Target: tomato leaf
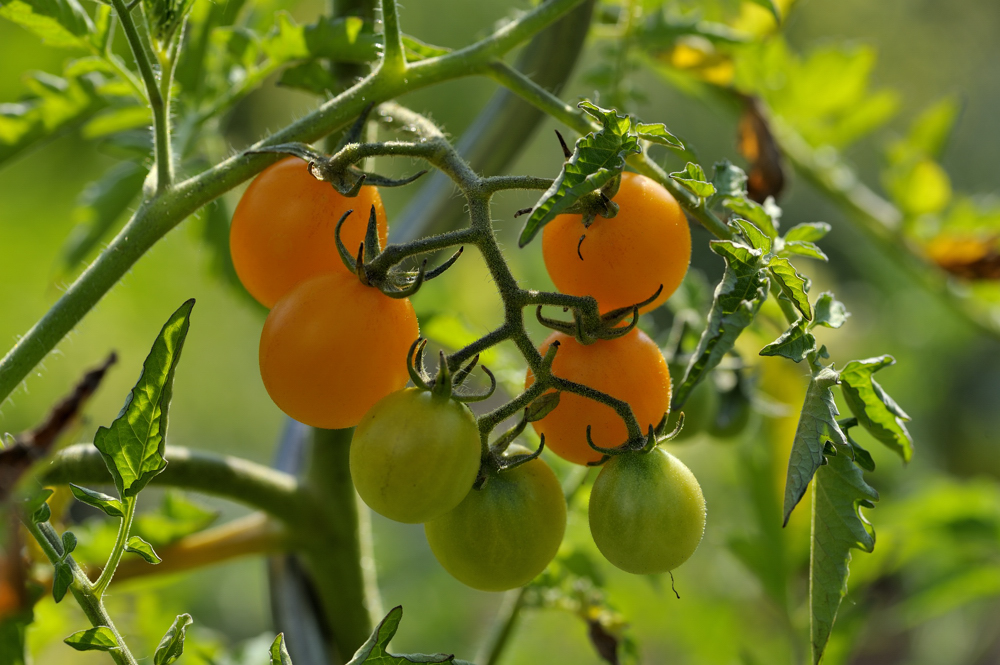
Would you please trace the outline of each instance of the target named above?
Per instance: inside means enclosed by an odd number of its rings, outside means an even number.
[[[424,654],[398,655],[390,654],[387,650],[390,641],[397,631],[402,615],[402,606],[395,606],[376,627],[369,639],[362,645],[346,665],[392,665],[408,663],[446,663],[456,665],[471,665],[463,661],[455,659],[453,655],[441,654]]]
[[[719,197],[731,197],[735,199],[745,199],[747,192],[747,177],[744,171],[727,160],[722,160],[714,164],[713,176],[711,181]]]
[[[830,292],[825,292],[819,295],[815,304],[814,317],[811,326],[821,325],[831,328],[840,328],[846,321],[850,314],[842,303],[835,299],[834,295]]]
[[[809,322],[800,317],[796,322],[789,327],[779,338],[767,345],[758,354],[762,356],[782,356],[798,363],[807,358],[810,353],[816,350],[816,340],[813,334],[807,331]]]
[[[85,48],[88,44],[87,36],[95,30],[95,26],[84,8],[75,0],[12,0],[0,6],[0,16],[17,24],[33,33],[49,46],[60,48]]]
[[[828,462],[816,472],[812,518],[812,543],[810,561],[810,629],[814,664],[819,663],[824,651],[841,603],[847,592],[847,582],[852,548],[872,552],[875,544],[875,537],[869,523],[859,512],[859,505],[874,507],[872,503],[879,500],[878,493],[864,481],[862,469],[846,454],[837,454],[826,457]]]
[[[761,260],[762,252],[731,241],[712,241],[710,248],[725,259],[726,267],[722,280],[716,288],[712,305],[705,328],[688,364],[683,379],[674,392],[670,411],[680,410],[694,388],[722,359],[733,347],[742,330],[750,324],[767,296],[769,282]]]
[[[772,216],[763,206],[748,198],[744,194],[738,197],[728,196],[723,200],[723,206],[727,209],[749,220],[771,238],[777,237],[777,231],[775,221]]]
[[[805,318],[811,321],[813,317],[812,309],[807,295],[810,285],[809,280],[798,273],[786,257],[773,257],[768,264],[768,270],[781,289],[782,296],[790,300]]]
[[[666,128],[665,124],[659,123],[640,123],[635,124],[635,131],[640,138],[661,145],[680,150],[684,150],[684,144]]]
[[[596,191],[622,172],[628,155],[640,152],[637,137],[631,133],[631,119],[626,115],[620,115],[614,110],[606,110],[585,101],[580,103],[579,107],[600,121],[604,127],[577,140],[573,153],[550,188],[542,195],[524,226],[519,238],[519,246],[523,247],[532,240],[542,227],[576,202],[581,196]]]
[[[119,494],[123,498],[136,495],[148,482],[165,468],[167,463],[163,456],[174,374],[190,324],[190,315],[194,302],[191,298],[173,313],[161,330],[146,359],[138,381],[126,399],[125,405],[110,427],[100,427],[95,436],[94,444],[101,453],[112,476]]]
[[[805,242],[815,242],[820,240],[828,234],[831,229],[830,224],[823,222],[811,222],[797,225],[789,229],[784,236],[785,243],[798,241]]]
[[[193,623],[193,619],[188,613],[178,615],[159,643],[153,657],[154,665],[169,665],[182,656],[186,634],[186,628]]]
[[[148,563],[154,565],[161,563],[161,559],[155,552],[150,544],[138,536],[131,536],[128,540],[125,546],[125,551],[137,554],[141,557]]]
[[[63,599],[73,580],[73,575],[72,570],[69,564],[64,562],[59,562],[55,564],[52,585],[52,594],[55,603],[58,603]]]
[[[208,527],[217,519],[218,513],[190,500],[178,491],[168,491],[164,493],[160,507],[155,511],[144,512],[136,517],[132,531],[154,546],[165,546]]]
[[[729,225],[738,231],[754,249],[760,250],[765,256],[771,252],[772,246],[772,239],[753,223],[744,219],[736,218]]]
[[[100,626],[76,632],[64,639],[66,644],[79,651],[87,651],[91,650],[104,651],[109,651],[116,650],[121,648],[114,634],[111,629],[105,626]]]
[[[706,198],[716,193],[716,187],[711,183],[707,181],[707,177],[702,167],[692,162],[688,162],[683,171],[671,173],[670,177],[679,183],[695,195],[702,198]]]
[[[824,450],[828,440],[844,449],[850,449],[847,440],[836,419],[839,414],[834,399],[832,387],[838,383],[838,375],[833,369],[826,367],[814,372],[807,391],[792,446],[786,478],[783,511],[783,523],[787,524],[791,512],[800,501],[816,471],[824,462]]]
[[[74,496],[81,502],[101,510],[110,517],[124,517],[124,509],[120,501],[106,494],[78,486],[70,483],[70,487]]]
[[[270,665],[293,665],[286,647],[283,633],[278,633],[269,650],[270,660]]]
[[[898,454],[907,462],[911,459],[913,450],[912,438],[905,425],[910,418],[881,387],[873,377],[874,373],[896,362],[893,357],[885,355],[879,357],[849,362],[840,373],[842,391],[846,402],[860,424],[878,440]]]

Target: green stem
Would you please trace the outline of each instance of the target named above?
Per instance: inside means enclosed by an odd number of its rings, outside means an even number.
[[[381,0],[381,8],[383,28],[383,55],[380,70],[400,77],[407,70],[407,65],[397,13],[397,6],[395,0]]]
[[[116,539],[108,559],[98,579],[94,584],[93,591],[98,598],[102,598],[105,591],[109,585],[113,576],[124,553],[134,517],[138,497],[132,496],[123,498],[125,514],[120,523]]]

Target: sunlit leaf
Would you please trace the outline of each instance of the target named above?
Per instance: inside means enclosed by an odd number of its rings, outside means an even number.
[[[155,552],[150,544],[138,536],[131,536],[128,540],[125,546],[125,551],[135,553],[144,559],[147,563],[155,565],[161,563],[161,559]]]
[[[285,644],[284,635],[280,632],[273,641],[269,651],[270,661],[270,665],[293,665]]]
[[[912,456],[912,439],[904,423],[910,418],[881,387],[873,377],[874,373],[896,362],[891,356],[885,355],[880,357],[850,362],[840,371],[841,386],[845,400],[861,425],[878,440],[901,456],[904,461],[909,461]]]
[[[110,628],[104,626],[100,626],[89,629],[76,632],[64,639],[64,642],[73,648],[79,651],[87,651],[91,650],[104,651],[109,651],[116,650],[121,648],[114,634]]]
[[[87,44],[87,36],[94,31],[95,27],[88,14],[76,0],[10,0],[0,5],[0,16],[27,29],[42,39],[47,45],[60,48],[85,48]]]
[[[834,295],[830,292],[823,292],[817,299],[815,304],[814,317],[812,325],[821,325],[831,328],[840,328],[846,321],[850,314],[842,303],[834,298]]]
[[[71,483],[70,487],[73,494],[78,500],[86,504],[101,510],[106,514],[112,517],[124,517],[124,510],[120,501],[106,494],[78,486]]]
[[[641,138],[660,145],[683,150],[684,146],[682,142],[668,130],[664,124],[660,123],[636,123],[635,130],[637,134]]]
[[[397,631],[402,615],[402,606],[397,606],[390,611],[383,620],[379,622],[371,636],[357,651],[347,665],[402,665],[406,663],[447,663],[455,665],[471,665],[446,654],[434,654],[430,655],[422,654],[398,655],[390,654],[387,649],[390,641]]]
[[[772,246],[772,239],[754,224],[746,220],[737,218],[731,222],[731,226],[739,231],[752,247],[761,251],[765,256],[771,252]]]
[[[782,295],[792,302],[802,315],[808,320],[813,319],[812,308],[807,295],[809,286],[808,280],[796,271],[786,257],[773,257],[768,264],[769,272],[781,289]]]
[[[822,222],[812,222],[799,224],[790,228],[784,236],[785,243],[794,241],[811,242],[817,242],[826,236],[830,232],[831,227],[828,223]]]
[[[782,254],[798,255],[823,261],[828,261],[827,255],[814,243],[806,241],[792,241],[783,243]]]
[[[669,176],[694,194],[702,198],[706,198],[712,195],[716,192],[716,187],[711,183],[707,181],[707,177],[701,166],[692,162],[688,162],[683,171],[672,173]]]
[[[812,333],[808,332],[809,322],[804,319],[800,318],[774,341],[767,345],[758,354],[762,356],[780,356],[790,359],[797,363],[807,358],[809,353],[816,350],[816,340]]]
[[[182,656],[187,627],[193,623],[193,619],[188,613],[178,615],[159,643],[153,658],[154,665],[169,665]]]

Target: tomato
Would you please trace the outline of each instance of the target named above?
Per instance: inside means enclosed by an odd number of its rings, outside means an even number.
[[[687,271],[691,255],[691,238],[687,220],[678,203],[664,187],[646,176],[624,172],[618,192],[613,199],[620,207],[617,217],[607,219],[599,217],[587,229],[583,225],[581,215],[559,215],[543,228],[543,254],[546,267],[557,289],[563,293],[579,296],[590,295],[596,298],[602,313],[644,301],[653,295],[662,283],[663,289],[656,300],[639,310],[648,311],[662,304],[678,287]]]
[[[629,403],[644,434],[649,425],[656,426],[669,409],[671,394],[671,383],[667,364],[658,346],[642,331],[635,329],[622,337],[583,345],[572,337],[556,331],[540,347],[542,355],[555,340],[561,343],[551,368],[555,376],[591,387]],[[602,454],[590,448],[586,436],[587,425],[592,425],[592,437],[595,444],[607,448],[619,446],[626,441],[628,435],[624,422],[612,408],[584,397],[563,391],[557,407],[542,419],[532,423],[535,430],[545,436],[546,447],[565,459],[578,464],[599,460]],[[529,369],[525,385],[530,386],[535,380]]]
[[[566,526],[566,506],[563,493],[557,478],[545,462],[537,458],[514,468],[500,472],[492,471],[484,488],[470,492],[455,509],[424,525],[427,540],[433,553],[442,566],[454,577],[468,586],[485,591],[502,591],[525,585],[542,572],[558,551]],[[527,450],[513,445],[509,452],[522,455]]]
[[[695,551],[703,537],[706,520],[705,500],[696,478],[680,460],[659,447],[647,453],[629,453],[612,457],[603,467],[592,488],[589,504],[589,522],[594,541],[607,560],[624,571],[636,574],[662,573],[672,570],[686,561]]]
[[[391,299],[375,288],[362,285],[356,276],[345,271],[321,275],[301,283],[277,302],[264,323],[259,350],[261,376],[268,393],[277,406],[294,419],[314,427],[343,428],[355,426],[375,403],[390,393],[402,389],[408,381],[406,358],[409,347],[419,334],[416,316],[408,299]]]
[[[265,169],[247,188],[234,213],[230,230],[230,249],[235,269],[243,285],[263,306],[273,307],[280,297],[304,280],[328,272],[348,272],[339,256],[335,241],[335,227],[346,210],[355,210],[342,226],[341,238],[352,255],[363,241],[371,209],[374,204],[380,239],[384,246],[387,237],[386,216],[376,187],[364,186],[356,197],[348,198],[339,194],[330,183],[317,180],[309,174],[307,162],[291,156]]]
[[[477,477],[481,456],[480,438],[475,418],[467,407],[449,397],[440,397],[420,388],[409,388],[385,396],[365,414],[353,435],[350,451],[351,475],[358,493],[368,506],[383,516],[404,523],[421,523],[437,517],[455,508],[469,492]]]
[[[689,440],[699,433],[703,431],[714,421],[718,404],[718,396],[715,390],[712,379],[708,377],[697,384],[680,410],[670,414],[666,428],[667,433],[672,432],[676,425],[679,413],[683,412],[685,417],[684,426],[680,433],[672,442],[683,442]],[[674,393],[676,393],[676,387],[683,378],[685,368],[681,366],[671,366],[670,370],[674,383]]]

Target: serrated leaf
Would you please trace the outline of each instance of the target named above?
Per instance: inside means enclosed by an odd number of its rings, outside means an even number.
[[[550,413],[558,406],[560,399],[560,394],[558,391],[543,394],[534,400],[529,406],[527,410],[526,418],[528,422],[534,422],[540,420]]]
[[[653,143],[681,150],[685,150],[682,142],[668,130],[664,124],[660,123],[636,123],[635,130],[639,137]]]
[[[838,412],[831,387],[838,383],[838,374],[830,368],[823,368],[814,373],[807,389],[790,454],[785,486],[783,512],[783,523],[787,524],[791,512],[801,499],[818,468],[823,464],[824,456],[823,452],[827,440],[846,449],[849,445],[837,421]]]
[[[270,665],[293,665],[285,644],[283,633],[278,633],[269,650],[270,660]]]
[[[850,314],[842,303],[835,299],[834,295],[830,292],[824,292],[819,295],[815,304],[814,313],[813,326],[820,325],[831,328],[840,328],[846,321]]]
[[[131,536],[128,540],[125,546],[125,551],[137,554],[143,558],[147,563],[155,565],[161,563],[161,559],[156,553],[150,544],[138,536]]]
[[[101,626],[76,632],[64,639],[64,642],[73,648],[79,651],[87,651],[91,650],[104,651],[110,651],[120,649],[117,639],[111,629],[105,626]]]
[[[694,194],[702,198],[706,198],[712,195],[716,192],[716,187],[711,183],[707,181],[707,177],[701,166],[692,162],[688,162],[683,171],[672,173],[668,175]]]
[[[77,224],[67,241],[63,253],[63,260],[67,268],[72,268],[85,259],[90,253],[104,238],[140,192],[148,170],[133,161],[123,161],[111,168],[99,179],[87,185],[78,198],[76,207],[72,213]]]
[[[186,628],[193,623],[193,619],[188,613],[178,615],[161,640],[154,654],[154,665],[169,665],[182,656],[186,634]]]
[[[787,258],[781,257],[773,257],[768,264],[768,270],[779,286],[783,296],[789,299],[807,320],[813,320],[812,308],[807,295],[809,286],[808,280],[797,272]]]
[[[761,250],[762,254],[766,255],[770,253],[772,248],[772,239],[764,232],[754,224],[748,220],[736,218],[729,224],[740,232],[750,245],[755,249]]]
[[[387,650],[390,641],[397,631],[402,615],[402,606],[395,606],[376,627],[369,639],[361,646],[347,665],[392,665],[408,663],[453,663],[457,665],[462,661],[456,661],[452,655],[442,654],[434,654],[430,655],[422,654],[400,655],[390,654]]]
[[[0,16],[23,27],[42,39],[49,46],[60,48],[85,48],[87,44],[87,37],[95,28],[88,14],[76,0],[11,0],[0,6]]]
[[[799,224],[789,229],[784,236],[785,243],[794,241],[813,242],[820,240],[830,232],[831,227],[828,223],[822,222],[813,222],[807,223]]]
[[[879,357],[849,362],[841,372],[841,387],[845,400],[860,424],[874,437],[901,456],[903,460],[908,462],[912,456],[912,438],[905,426],[905,421],[910,420],[909,416],[888,396],[873,377],[874,373],[896,362],[891,356],[885,355]]]
[[[816,350],[816,340],[812,333],[808,332],[809,322],[801,318],[793,324],[773,342],[767,345],[758,354],[762,356],[780,356],[790,359],[797,363],[807,358],[810,353]]]
[[[173,313],[161,330],[146,359],[138,381],[130,393],[121,412],[109,428],[99,427],[93,443],[101,453],[112,476],[119,494],[123,498],[134,496],[154,477],[166,467],[167,461],[163,458],[170,400],[175,371],[190,324],[190,315],[194,302],[191,298]]]
[[[71,490],[76,499],[86,504],[101,510],[106,514],[112,517],[124,517],[124,508],[119,500],[102,493],[75,485],[70,483]]]
[[[783,243],[782,254],[790,254],[803,256],[823,261],[828,261],[828,257],[816,244],[806,241],[792,241]]]
[[[719,197],[730,197],[737,200],[746,200],[747,186],[747,177],[744,171],[727,160],[723,160],[714,164],[713,176],[711,181],[716,190]]]
[[[59,603],[63,599],[73,580],[73,574],[69,564],[64,562],[59,562],[55,564],[52,584],[52,595],[55,603]]]
[[[579,104],[580,108],[601,121],[603,128],[577,140],[573,153],[552,185],[541,197],[523,228],[519,238],[519,246],[523,247],[532,240],[542,227],[577,201],[581,196],[597,190],[621,173],[628,155],[640,152],[637,138],[630,133],[631,121],[627,115],[620,115],[614,110],[606,110],[585,101]]]
[[[875,472],[875,463],[869,452],[864,448],[855,442],[851,436],[849,428],[845,425],[843,429],[848,442],[853,450],[853,455],[855,463],[864,470],[870,472]]]
[[[847,592],[847,582],[852,548],[871,553],[875,544],[874,532],[867,521],[859,512],[859,504],[863,502],[869,505],[879,499],[878,493],[865,482],[862,471],[847,454],[828,457],[828,463],[817,470],[812,515],[812,542],[810,560],[810,628],[814,664],[820,663],[841,603]]]
[[[723,201],[723,206],[738,215],[745,218],[757,226],[764,233],[770,238],[775,238],[777,235],[777,229],[771,214],[762,206],[754,201],[743,196],[736,197],[728,196]]]
[[[725,259],[726,267],[722,280],[716,288],[706,327],[702,334],[689,362],[683,379],[674,391],[670,411],[680,410],[694,388],[722,359],[733,347],[742,330],[752,322],[768,293],[768,279],[761,265],[761,252],[730,241],[712,241],[710,248]]]

